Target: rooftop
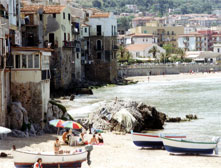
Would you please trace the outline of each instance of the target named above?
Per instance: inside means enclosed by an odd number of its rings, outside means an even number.
[[[149,48],[153,46],[153,44],[134,44],[126,46],[126,49],[129,51],[142,51],[146,49],[147,48]]]
[[[110,14],[111,13],[96,13],[92,15],[91,14],[90,18],[109,18]]]
[[[51,14],[56,13],[54,14],[59,14],[66,8],[65,6],[55,5],[44,6],[42,5],[25,5],[22,9],[21,7],[21,12],[36,12],[40,9],[43,9],[44,13],[47,14]]]

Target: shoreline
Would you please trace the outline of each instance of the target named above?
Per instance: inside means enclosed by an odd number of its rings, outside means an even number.
[[[90,168],[140,168],[148,167],[161,168],[163,167],[168,168],[176,168],[178,164],[180,168],[219,168],[221,164],[220,156],[207,156],[185,155],[170,155],[167,151],[158,149],[142,149],[134,145],[131,138],[131,134],[121,135],[115,135],[117,134],[107,132],[102,134],[104,138],[104,145],[95,145],[93,150],[91,154],[91,159],[92,163]],[[8,137],[5,139],[0,141],[1,147],[0,151],[2,152],[11,153],[11,147],[14,143],[20,150],[41,151],[53,151],[53,144],[57,135],[46,134],[46,135],[28,138],[16,138]],[[7,158],[0,158],[0,168],[14,168],[13,162],[13,158],[11,156]],[[70,147],[62,144],[62,149],[67,150],[72,150],[76,147]],[[82,168],[89,168],[86,162],[83,161]],[[87,135],[86,135],[88,140],[92,135]],[[61,136],[58,136],[60,139],[61,141]]]
[[[197,79],[211,78],[212,77],[221,78],[221,72],[214,72],[210,73],[191,73],[193,74],[187,73],[176,74],[166,75],[160,75],[144,76],[136,76],[124,78],[127,80],[132,81],[144,82],[148,82],[148,76],[149,78],[149,82],[154,81],[154,82],[169,81],[180,80]]]

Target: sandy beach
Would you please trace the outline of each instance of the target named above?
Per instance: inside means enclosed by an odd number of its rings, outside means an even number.
[[[193,156],[181,155],[177,156],[171,155],[165,150],[148,149],[143,150],[137,147],[133,144],[131,139],[131,135],[116,135],[112,133],[104,133],[103,136],[105,141],[104,145],[100,146],[95,145],[93,150],[91,156],[92,163],[90,167],[93,168],[142,168],[146,167],[159,168],[178,168],[219,168],[221,164],[221,158],[216,156]],[[42,135],[44,136],[33,137],[24,139],[18,138],[7,137],[6,139],[0,141],[0,151],[2,152],[11,153],[11,147],[14,143],[19,149],[35,151],[53,151],[53,143],[56,135]],[[13,159],[11,156],[7,158],[0,158],[0,168],[14,168],[13,163]],[[62,149],[67,150],[74,150],[74,147],[70,147],[62,144]],[[85,161],[81,168],[87,168],[89,167]],[[87,135],[88,140],[92,135]]]
[[[208,78],[221,78],[221,72],[216,72],[214,73],[192,73],[194,74],[187,73],[171,75],[163,75],[149,76],[149,82],[153,81],[155,82],[160,81],[164,81],[181,80],[195,79]],[[131,77],[125,78],[128,80],[142,82],[147,82],[148,80],[148,76],[134,76],[136,77]]]

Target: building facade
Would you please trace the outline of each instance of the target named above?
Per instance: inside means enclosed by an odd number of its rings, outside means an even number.
[[[85,72],[86,78],[87,78],[94,81],[109,82],[113,82],[117,77],[117,67],[116,52],[118,48],[117,45],[117,21],[115,16],[111,13],[95,13],[89,17],[89,21],[85,23],[90,26],[89,29],[90,30],[89,35],[86,46],[88,46],[90,51],[88,60],[88,64],[85,65]],[[88,30],[86,26],[84,31]],[[86,35],[88,34],[85,31]]]

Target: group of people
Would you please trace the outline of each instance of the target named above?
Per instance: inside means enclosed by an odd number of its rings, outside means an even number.
[[[89,142],[87,141],[85,137],[85,133],[83,132],[81,133],[80,133],[79,137],[77,137],[77,145],[83,145],[92,144],[90,145],[103,144],[104,142],[103,138],[101,134],[102,133],[95,134],[97,133],[93,134],[93,135]],[[63,142],[66,144],[70,144],[70,142],[72,137],[76,137],[76,136],[73,135],[72,130],[67,130],[63,133],[62,138]],[[55,154],[58,154],[63,151],[61,149],[60,151],[61,145],[61,144],[58,138],[56,138],[56,140],[54,144],[54,150]]]

